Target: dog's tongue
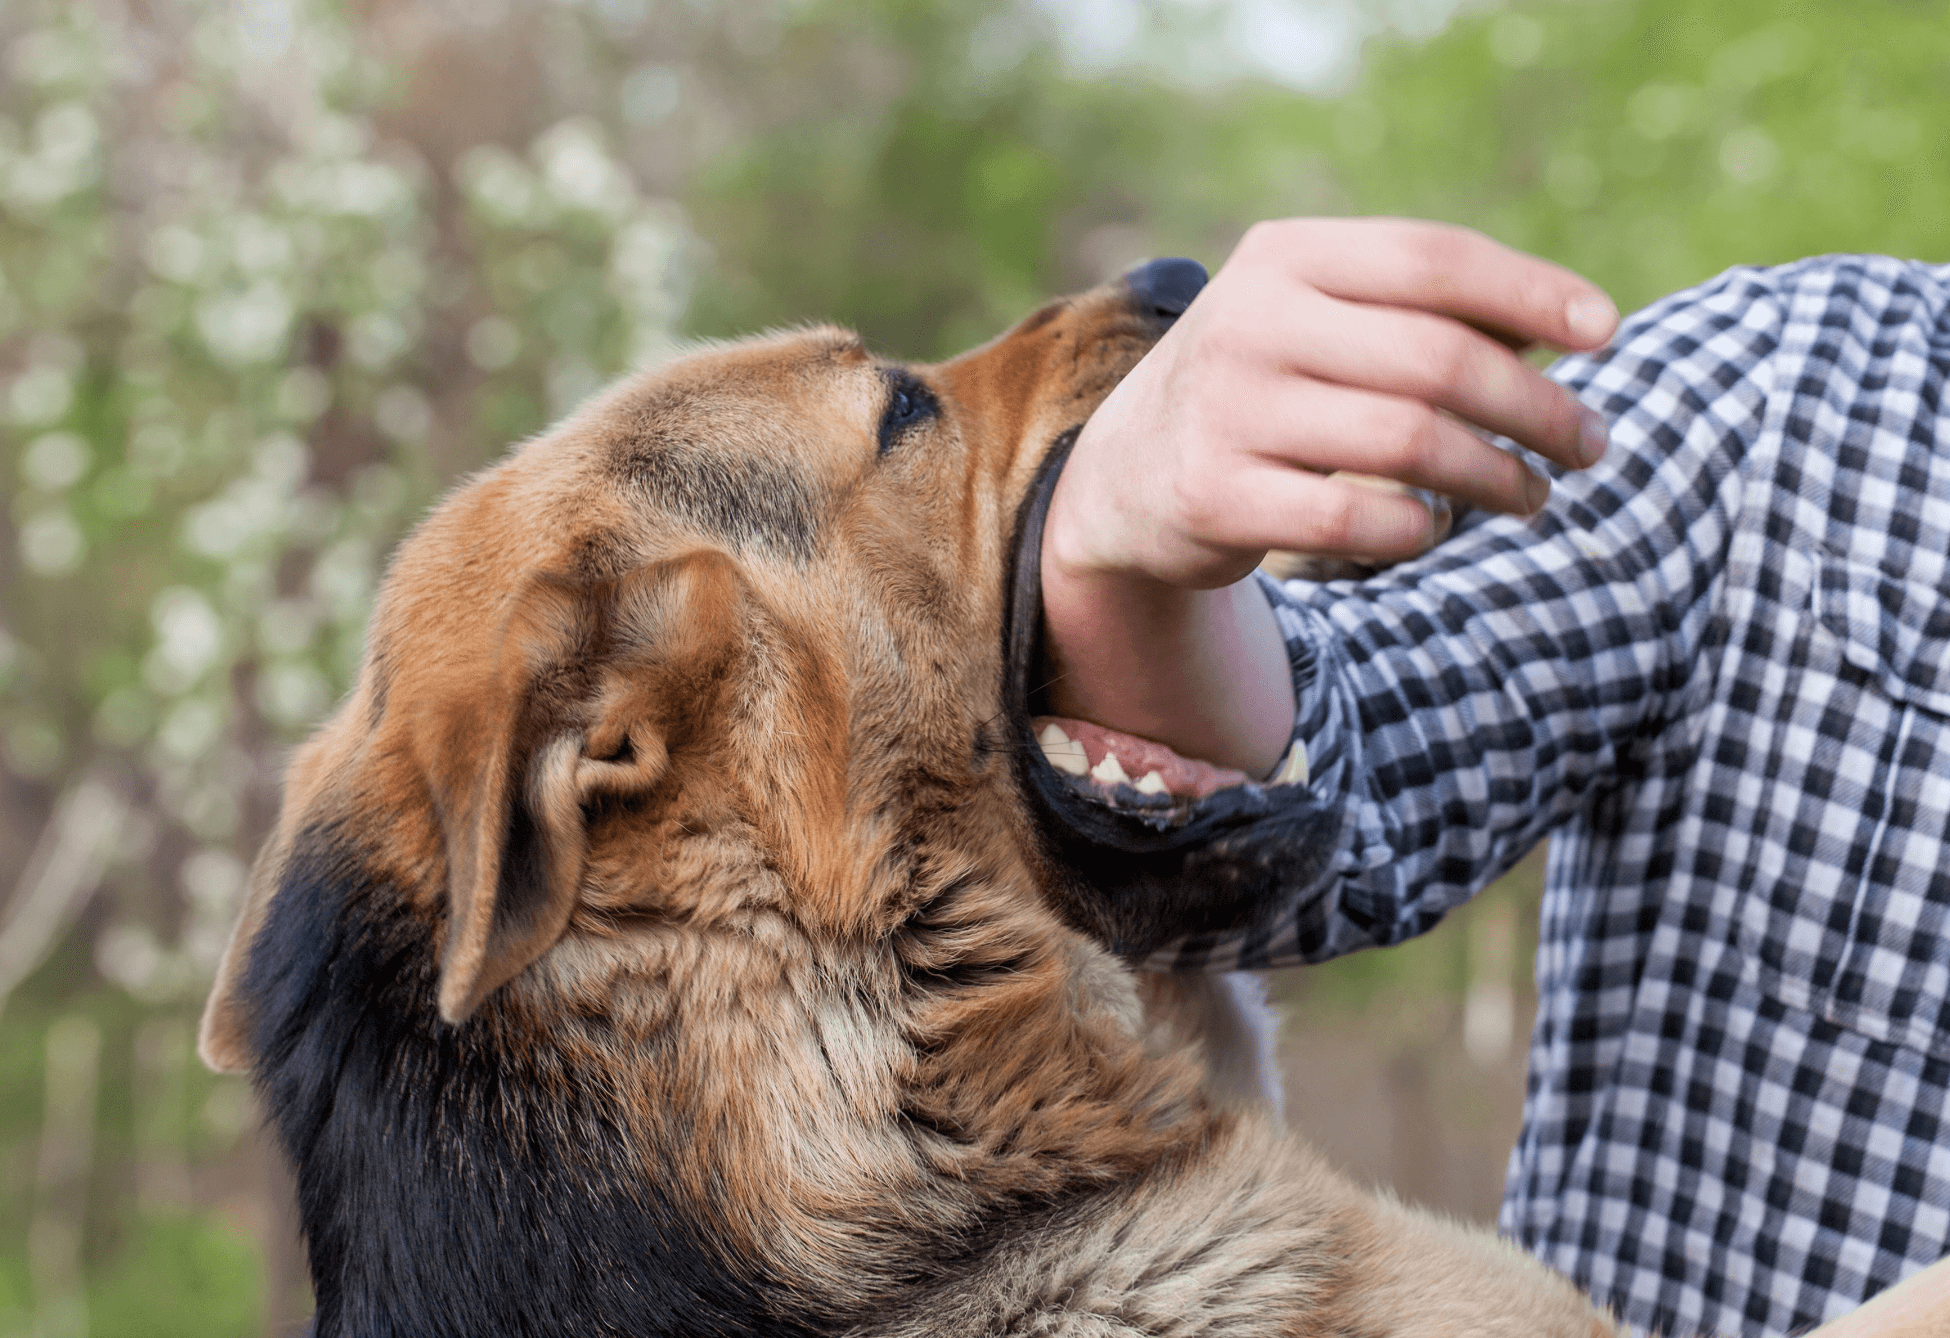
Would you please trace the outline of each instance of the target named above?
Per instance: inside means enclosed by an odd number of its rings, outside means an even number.
[[[1163,794],[1202,799],[1219,791],[1246,783],[1249,778],[1242,772],[1183,757],[1165,745],[1080,720],[1039,715],[1032,722],[1044,754],[1055,768],[1074,777],[1091,780],[1106,786],[1129,785],[1142,794]]]

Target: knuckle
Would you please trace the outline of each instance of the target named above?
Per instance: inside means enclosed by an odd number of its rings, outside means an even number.
[[[1361,497],[1361,490],[1350,484],[1337,484],[1320,509],[1320,528],[1322,532],[1322,546],[1348,552],[1361,545],[1361,517],[1368,497]]]
[[[1431,392],[1452,392],[1483,380],[1479,352],[1466,335],[1458,331],[1452,334],[1438,334],[1428,339],[1421,353],[1420,361]]]
[[[1414,232],[1409,249],[1413,258],[1431,271],[1440,272],[1452,268],[1460,259],[1458,239],[1450,229],[1441,225],[1432,225]]]
[[[1567,298],[1565,291],[1548,274],[1533,272],[1527,267],[1517,282],[1514,297],[1515,305],[1533,329],[1547,333],[1559,331],[1563,327],[1565,305]]]
[[[1421,476],[1426,475],[1434,465],[1440,450],[1441,434],[1441,420],[1434,410],[1424,405],[1408,404],[1392,410],[1392,422],[1385,436],[1390,445],[1396,471]]]
[[[1252,268],[1275,268],[1286,270],[1297,264],[1303,265],[1312,248],[1314,221],[1302,218],[1280,218],[1255,222],[1246,229],[1233,249],[1233,257],[1244,261]]]
[[[1430,224],[1416,229],[1409,247],[1411,261],[1419,268],[1421,281],[1435,290],[1446,293],[1454,288],[1460,276],[1469,271],[1480,259],[1485,237],[1472,230],[1451,224]]]
[[[1325,490],[1309,518],[1308,548],[1330,551],[1344,551],[1351,547],[1355,536],[1356,507],[1351,488],[1343,485]]]
[[[1241,237],[1234,250],[1234,255],[1256,261],[1273,253],[1278,249],[1281,238],[1281,221],[1263,220],[1250,225]]]
[[[1302,246],[1318,241],[1321,235],[1321,220],[1306,217],[1288,216],[1269,222],[1268,227],[1282,244],[1288,246]]]

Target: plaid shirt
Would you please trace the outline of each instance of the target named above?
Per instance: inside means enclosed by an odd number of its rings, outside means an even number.
[[[1264,967],[1313,960],[1420,934],[1551,833],[1524,1126],[1510,1164],[1501,1228],[1644,1330],[1762,1336],[1812,1327],[1950,1249],[1950,440],[1938,443],[1950,357],[1950,267],[1831,256],[1771,270],[1737,269],[1633,317],[1607,350],[1562,361],[1552,373],[1613,422],[1613,446],[1597,468],[1562,478],[1536,519],[1485,518],[1425,558],[1364,583],[1268,585],[1292,653],[1314,792],[1345,812],[1329,878],[1265,935],[1183,944],[1174,965]]]

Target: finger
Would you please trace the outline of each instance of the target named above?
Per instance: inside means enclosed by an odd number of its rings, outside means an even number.
[[[1328,476],[1336,480],[1397,493],[1408,492],[1430,509],[1432,517],[1432,531],[1431,542],[1438,543],[1450,533],[1455,517],[1455,510],[1450,497],[1425,489],[1412,489],[1396,480],[1349,471],[1337,471]]]
[[[1614,333],[1618,312],[1604,292],[1571,271],[1504,246],[1479,233],[1450,225],[1391,219],[1345,220],[1309,219],[1260,224],[1248,233],[1237,250],[1251,262],[1273,264],[1301,281],[1344,299],[1424,309],[1497,330],[1512,339],[1575,349],[1595,348]]]
[[[1292,333],[1279,332],[1296,354],[1296,369],[1318,378],[1424,401],[1518,442],[1571,470],[1590,466],[1602,455],[1609,432],[1602,418],[1505,348],[1454,320],[1418,311],[1353,302],[1317,295],[1310,299],[1328,310],[1292,309],[1281,314]],[[1332,339],[1319,338],[1321,328],[1333,331]]]
[[[1464,322],[1469,326],[1514,353],[1523,354],[1545,346],[1534,340],[1527,339],[1518,334],[1482,322]]]
[[[1435,541],[1431,510],[1410,495],[1288,469],[1266,468],[1237,475],[1238,491],[1229,509],[1224,533],[1210,536],[1240,550],[1266,551],[1276,549],[1376,563],[1397,561],[1423,552]]]
[[[1491,510],[1520,515],[1533,514],[1549,496],[1549,482],[1514,455],[1487,442],[1426,404],[1409,398],[1295,377],[1286,379],[1257,410],[1249,449],[1262,460],[1322,472],[1345,471],[1390,479]]]

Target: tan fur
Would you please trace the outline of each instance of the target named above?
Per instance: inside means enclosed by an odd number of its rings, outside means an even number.
[[[1148,1026],[1161,1031],[1175,1044],[1194,1047],[1202,1059],[1205,1092],[1218,1104],[1235,1110],[1264,1112],[1279,1126],[1284,1118],[1283,1084],[1276,1057],[1278,1017],[1267,1000],[1264,979],[1244,972],[1202,974],[1145,972],[1138,977],[1139,994]]]
[[[886,372],[850,334],[821,328],[708,349],[617,385],[554,430],[457,489],[401,547],[386,578],[357,687],[292,763],[281,822],[252,875],[250,896],[203,1019],[202,1055],[219,1069],[252,1063],[244,967],[293,847],[308,830],[341,833],[380,871],[439,954],[439,1014],[505,1045],[540,1036],[566,1072],[602,1075],[617,1125],[588,1135],[681,1152],[677,1200],[820,1312],[878,1315],[861,1333],[1452,1335],[1595,1338],[1614,1328],[1567,1285],[1507,1246],[1354,1189],[1237,1096],[1215,1100],[1194,1047],[1143,1017],[1133,973],[1045,905],[1049,876],[999,742],[1003,584],[1015,511],[1052,440],[1081,421],[1156,338],[1120,289],[1105,289],[1047,308],[992,344],[920,374],[941,412],[879,455]],[[958,1241],[1012,1223],[962,1270],[914,1292],[908,1242]],[[532,834],[517,868],[511,814]]]

